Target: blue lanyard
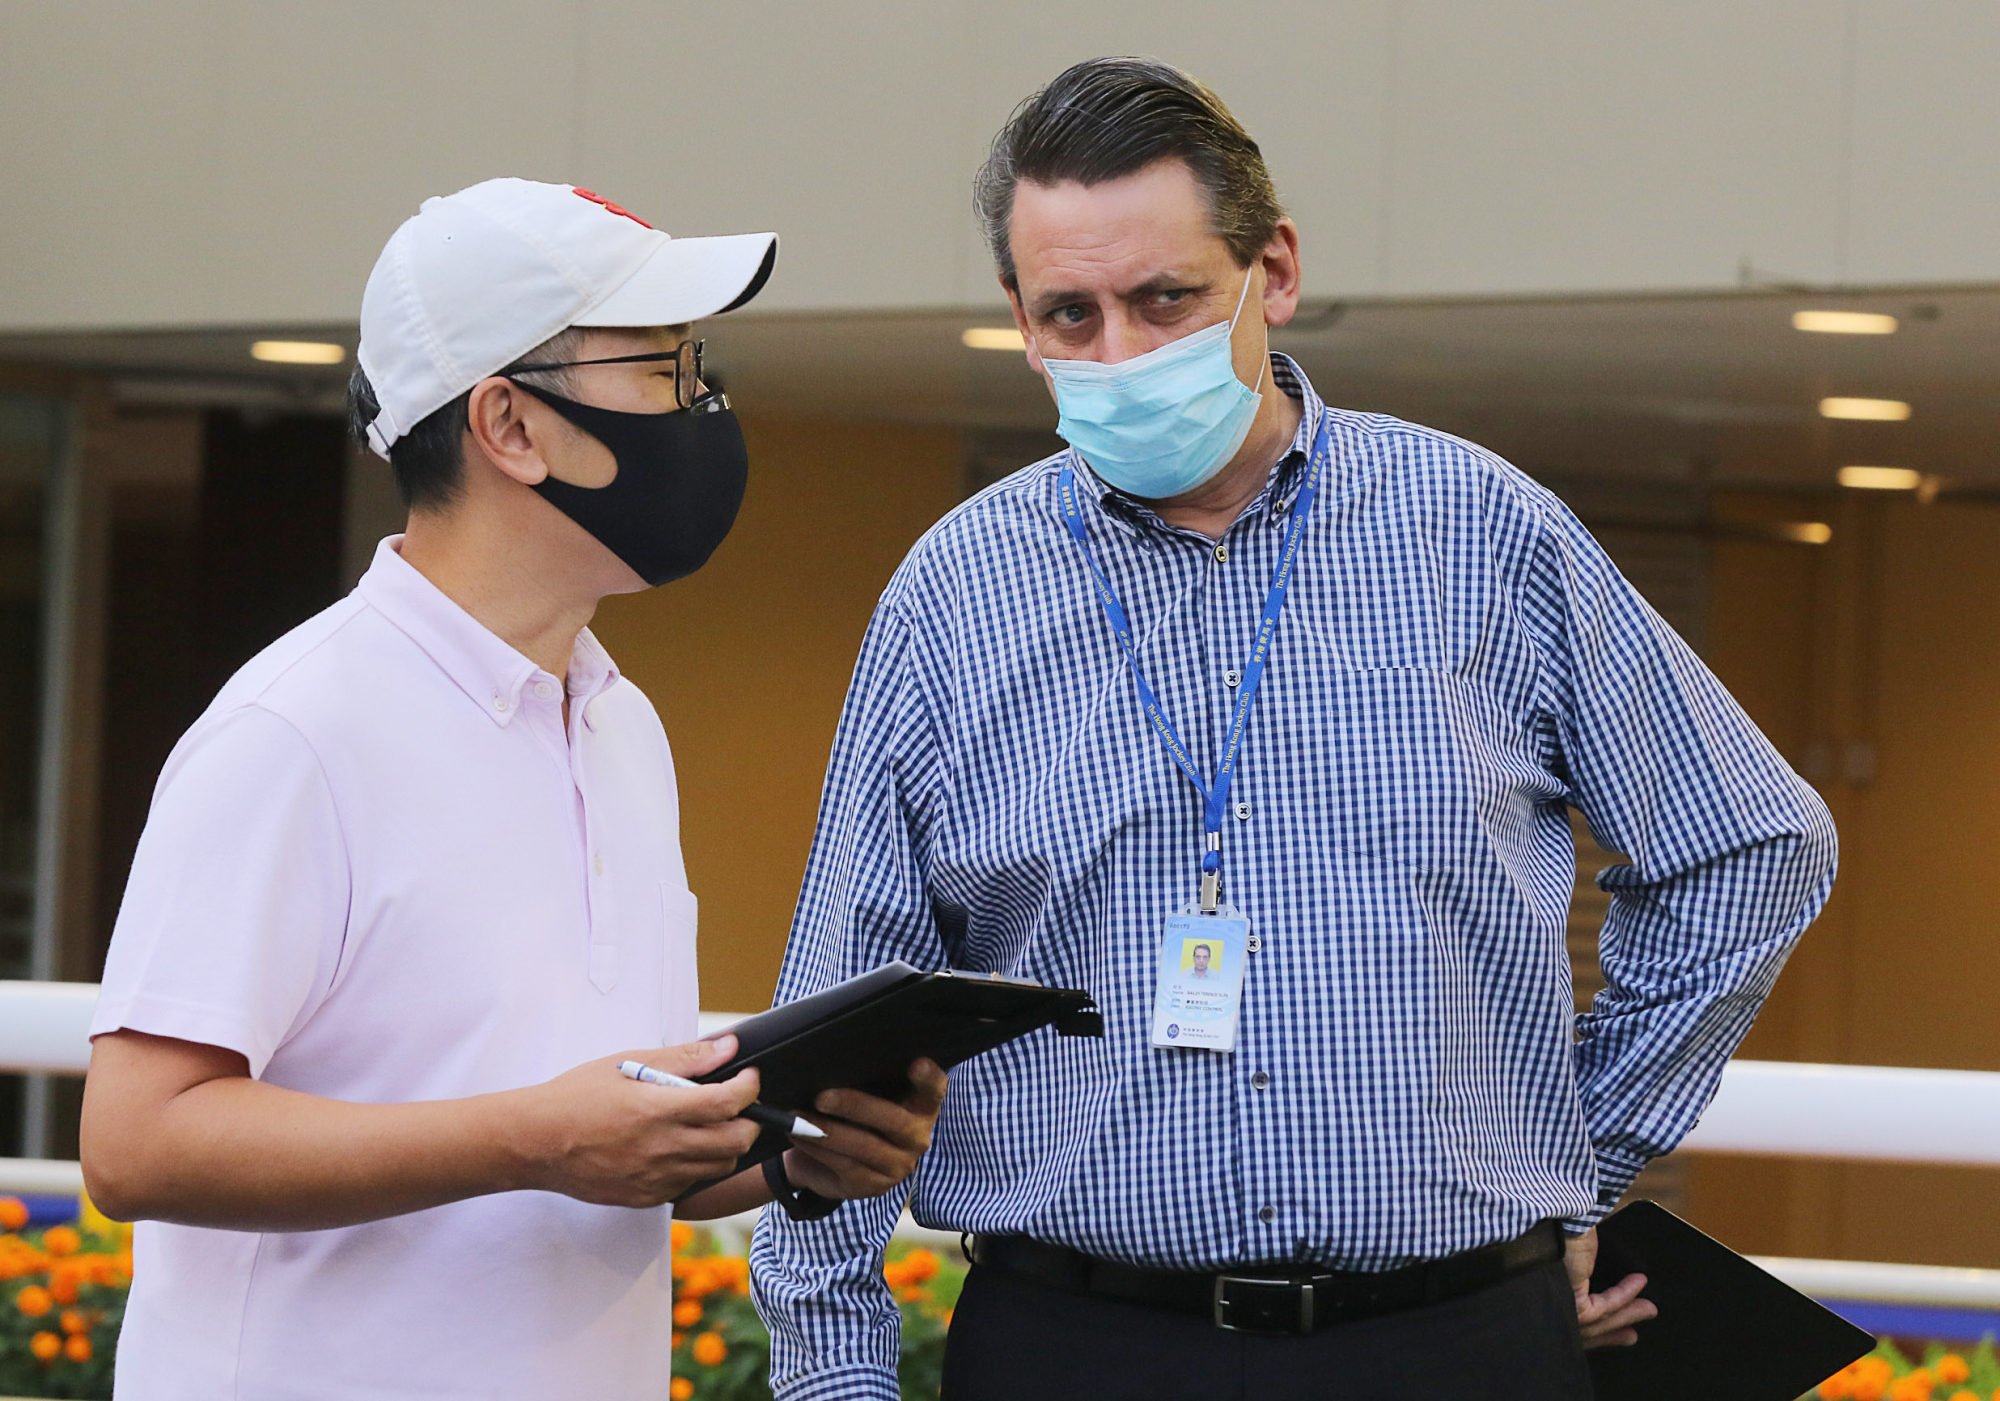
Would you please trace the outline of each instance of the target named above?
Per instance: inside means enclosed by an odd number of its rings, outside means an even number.
[[[1297,497],[1250,656],[1242,672],[1238,697],[1213,784],[1204,779],[1143,673],[1128,616],[1090,549],[1087,528],[1077,498],[1073,465],[1066,461],[1059,478],[1059,501],[1065,523],[1082,552],[1114,634],[1127,657],[1144,713],[1175,763],[1204,797],[1205,842],[1199,905],[1204,913],[1214,913],[1220,893],[1220,853],[1222,822],[1245,730],[1264,672],[1307,521],[1315,501],[1320,476],[1330,465],[1330,425],[1323,415]]]

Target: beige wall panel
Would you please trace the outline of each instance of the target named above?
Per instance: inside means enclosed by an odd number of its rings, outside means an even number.
[[[776,226],[789,244],[764,312],[999,304],[969,204],[969,178],[1013,104],[1074,59],[1103,52],[1153,52],[1207,78],[1258,136],[1304,233],[1309,297],[1480,295],[1731,287],[1747,259],[1766,280],[1914,282],[2000,278],[2000,180],[1979,139],[1999,118],[2000,13],[1977,0],[1783,0],[1611,6],[1568,0],[1280,0],[1255,10],[1217,0],[998,6],[967,0],[776,0],[735,8],[623,0],[361,0],[338,5],[202,0],[166,7],[114,0],[0,6],[0,117],[9,132],[9,198],[0,210],[0,329],[347,322],[382,238],[424,198],[503,170],[596,184],[677,232]]]
[[[223,268],[215,257],[215,241],[227,217],[203,171],[222,137],[219,85],[226,65],[222,8],[215,2],[169,7],[131,1],[115,4],[8,4],[0,8],[0,131],[7,133],[4,158],[7,193],[0,206],[0,322],[9,328],[209,320]]]
[[[1995,160],[1995,138],[2000,135],[2000,7],[1988,0],[1861,0],[1855,6],[1853,150],[1846,277],[1854,282],[1986,281],[2000,273],[2000,161]]]
[[[1202,0],[1177,0],[1138,6],[1118,0],[1082,0],[1045,13],[1038,23],[1032,7],[967,4],[975,62],[969,87],[972,137],[963,170],[953,172],[953,211],[968,232],[971,278],[962,295],[970,302],[1000,305],[990,257],[969,213],[972,172],[1014,106],[1075,61],[1106,54],[1134,54],[1164,59],[1195,74],[1214,89],[1259,143],[1286,207],[1301,226],[1306,291],[1313,298],[1349,297],[1380,292],[1383,169],[1393,7],[1389,0],[1334,0],[1253,7]]]
[[[196,168],[226,220],[214,254],[224,268],[208,320],[248,322],[273,315],[310,322],[355,320],[365,279],[386,237],[426,199],[501,174],[563,181],[573,160],[576,6],[565,0],[344,0],[336,5],[234,0],[228,7],[222,87],[222,141]]]
[[[1825,282],[1836,275],[1842,142],[1843,12],[1821,0],[1775,0],[1753,5],[1707,0],[1670,5],[1593,4],[1570,0],[1404,0],[1396,46],[1385,288],[1394,295],[1732,287],[1747,259],[1768,278]]]
[[[842,4],[666,5],[640,0],[587,0],[582,9],[577,179],[677,234],[777,230],[783,238],[779,271],[756,308],[758,312],[949,305],[963,281],[970,163],[963,121],[968,64],[957,7],[918,0],[848,0]]]

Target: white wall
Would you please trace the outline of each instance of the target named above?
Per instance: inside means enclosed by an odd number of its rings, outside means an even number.
[[[992,277],[969,212],[969,175],[1012,104],[1072,60],[1100,52],[1153,52],[1210,80],[1258,137],[1304,234],[1312,296],[1415,296],[1708,289],[1736,286],[1743,263],[1778,281],[1873,284],[1999,281],[2000,4],[1979,0],[1278,0],[1071,0],[1049,5],[967,0],[804,0],[726,5],[661,0],[185,0],[171,7],[135,0],[0,0],[0,329],[349,322],[381,240],[422,198],[501,172],[589,184],[676,233],[779,228],[786,256],[761,311],[916,308],[993,303]]]

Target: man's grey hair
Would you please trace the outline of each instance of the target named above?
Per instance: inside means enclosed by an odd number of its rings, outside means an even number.
[[[1225,241],[1238,266],[1247,268],[1269,241],[1284,214],[1258,145],[1213,92],[1192,76],[1158,60],[1106,56],[1075,64],[1018,106],[997,135],[974,183],[975,206],[1002,281],[1018,292],[1018,277],[1009,242],[1014,193],[1023,180],[1043,186],[1074,180],[1087,186],[1122,177],[1168,157],[1184,161],[1205,193],[1215,232]]]

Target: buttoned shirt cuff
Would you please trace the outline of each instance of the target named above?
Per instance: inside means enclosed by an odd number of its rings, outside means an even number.
[[[901,1391],[896,1373],[886,1369],[849,1363],[796,1376],[773,1389],[777,1401],[900,1401]]]
[[[1634,1160],[1624,1155],[1600,1149],[1597,1155],[1598,1196],[1596,1205],[1582,1216],[1562,1222],[1565,1234],[1575,1236],[1593,1228],[1616,1208],[1646,1164],[1644,1160]]]

